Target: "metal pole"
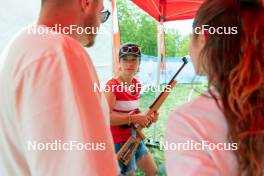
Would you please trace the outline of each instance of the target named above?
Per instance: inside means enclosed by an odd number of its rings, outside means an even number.
[[[161,20],[157,27],[158,27],[157,44],[158,53],[157,54],[157,67],[156,78],[155,83],[156,81],[156,86],[155,97],[158,97],[160,93],[160,70],[162,55],[162,47],[161,49],[162,41],[162,33],[164,29],[163,28],[163,20]],[[152,129],[152,137],[150,141],[148,141],[147,145],[153,147],[159,147],[159,141],[156,140],[157,123],[156,125],[156,123],[151,127]]]

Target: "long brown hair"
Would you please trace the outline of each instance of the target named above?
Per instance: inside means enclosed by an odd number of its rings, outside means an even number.
[[[206,43],[200,54],[199,61],[208,77],[209,86],[213,85],[219,93],[221,98],[221,106],[212,92],[210,92],[218,103],[226,118],[229,127],[228,136],[229,142],[237,142],[239,147],[236,154],[239,165],[239,175],[256,176],[264,175],[263,171],[264,159],[264,9],[260,2],[252,0],[206,0],[199,9],[196,15],[193,25],[194,29],[203,25],[208,25],[212,27],[237,27],[237,34],[211,34],[206,33]],[[197,33],[193,36],[197,39]]]

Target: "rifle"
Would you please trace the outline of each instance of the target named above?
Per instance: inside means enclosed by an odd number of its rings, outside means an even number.
[[[143,133],[142,132],[143,127],[138,124],[135,124],[134,127],[136,130],[136,137],[132,136],[130,136],[130,137],[118,152],[117,155],[117,159],[123,163],[123,164],[128,165],[129,162],[133,154],[134,154],[140,143],[145,137]],[[169,94],[170,92],[168,89],[169,86],[171,89],[171,91],[176,84],[176,80],[175,79],[184,67],[188,62],[185,56],[182,59],[183,63],[182,65],[176,73],[172,78],[163,91],[155,100],[151,105],[149,108],[149,110],[148,115],[152,114],[152,113],[157,111],[163,103]]]

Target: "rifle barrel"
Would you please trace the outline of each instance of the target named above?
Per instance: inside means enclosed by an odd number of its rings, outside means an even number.
[[[168,84],[166,85],[172,85],[173,82],[178,75],[184,67],[188,62],[186,58],[187,57],[183,57],[182,59],[183,63],[182,65],[176,73],[172,78]],[[157,102],[162,95],[166,92],[167,86],[166,86],[163,91],[156,99],[150,106],[149,109],[152,109],[153,107]]]

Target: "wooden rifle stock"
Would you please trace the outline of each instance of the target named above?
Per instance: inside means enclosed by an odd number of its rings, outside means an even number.
[[[143,127],[137,124],[134,126],[136,130],[136,137],[132,136],[130,136],[130,137],[118,152],[117,155],[117,159],[123,163],[123,164],[128,165],[129,161],[130,161],[132,156],[135,152],[137,148],[141,141],[145,138],[143,133],[141,132]],[[188,63],[186,57],[183,57],[182,59],[184,63],[182,65],[176,73],[172,78],[163,91],[156,99],[149,108],[150,109],[149,114],[151,114],[154,112],[158,111],[158,110],[161,106],[169,94],[170,92],[176,84],[176,80],[175,79],[187,63]],[[170,89],[170,90],[167,89],[171,88]]]

